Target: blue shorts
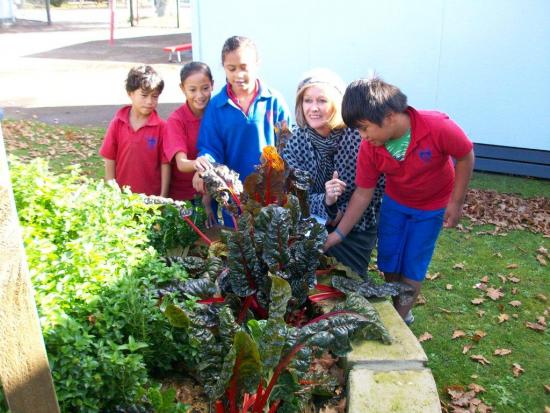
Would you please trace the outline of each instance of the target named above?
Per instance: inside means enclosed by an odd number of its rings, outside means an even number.
[[[379,269],[386,273],[396,273],[415,281],[422,281],[425,277],[435,248],[435,244],[443,224],[445,208],[431,211],[410,208],[402,205],[385,195],[382,202],[380,214],[380,221],[378,231],[378,256],[377,261]]]

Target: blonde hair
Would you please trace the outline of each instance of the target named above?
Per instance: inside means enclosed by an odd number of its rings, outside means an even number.
[[[342,117],[341,108],[345,85],[340,77],[328,69],[316,69],[307,72],[299,83],[297,88],[295,110],[296,123],[303,128],[308,125],[303,112],[303,98],[306,91],[309,87],[315,86],[323,89],[326,93],[331,105],[332,113],[327,123],[331,130],[342,129],[346,127]]]

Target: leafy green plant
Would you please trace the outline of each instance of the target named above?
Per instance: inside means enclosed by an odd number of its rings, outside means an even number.
[[[159,215],[158,207],[145,205],[139,196],[123,192],[102,182],[82,178],[77,168],[72,168],[68,173],[56,175],[50,172],[45,161],[36,160],[27,165],[11,160],[11,171],[16,203],[23,230],[30,272],[36,292],[36,299],[52,373],[61,409],[65,412],[110,412],[117,406],[141,404],[141,389],[149,385],[151,372],[166,371],[174,358],[192,357],[193,352],[184,333],[174,330],[158,310],[157,284],[170,279],[186,279],[186,272],[180,267],[167,267],[149,244],[148,234]],[[191,306],[192,302],[181,301],[180,305]]]

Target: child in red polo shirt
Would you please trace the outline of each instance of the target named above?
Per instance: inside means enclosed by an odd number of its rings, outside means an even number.
[[[429,266],[441,227],[455,227],[459,221],[466,192],[474,164],[473,144],[456,123],[443,113],[431,111],[418,111],[407,105],[407,98],[398,88],[377,78],[363,79],[350,83],[343,98],[342,109],[343,119],[348,126],[357,128],[363,140],[358,156],[356,179],[357,186],[344,215],[335,231],[330,234],[325,245],[325,250],[342,241],[362,215],[371,200],[378,177],[384,173],[386,177],[386,193],[382,202],[378,235],[378,268],[385,273],[386,281],[400,281],[410,285],[416,290],[411,300],[400,296],[393,304],[408,325],[414,320],[411,310]],[[452,157],[457,161],[453,166]]]
[[[109,181],[114,179],[120,187],[129,186],[132,192],[153,195],[168,196],[170,176],[170,165],[163,152],[162,145],[165,123],[158,115],[156,111],[159,96],[164,88],[164,82],[157,72],[150,66],[143,65],[130,69],[126,81],[126,90],[131,101],[131,105],[123,107],[117,111],[107,130],[99,153],[105,160],[105,180]]]

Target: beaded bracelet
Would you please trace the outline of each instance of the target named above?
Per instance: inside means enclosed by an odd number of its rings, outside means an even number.
[[[347,236],[343,234],[339,228],[335,228],[334,232],[338,235],[342,242],[346,237]]]

